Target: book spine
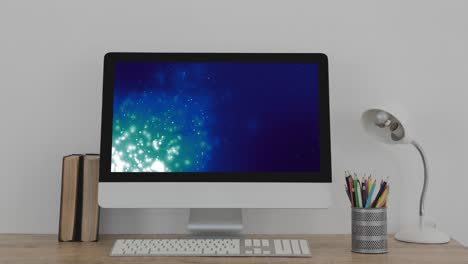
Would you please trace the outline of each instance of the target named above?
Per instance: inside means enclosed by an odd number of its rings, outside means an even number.
[[[78,228],[77,207],[80,203],[78,199],[79,162],[80,156],[76,154],[63,157],[62,163],[62,178],[61,189],[60,206],[58,240],[61,241],[76,241],[76,228]]]
[[[99,156],[97,155],[89,154],[85,155],[83,171],[83,197],[81,231],[81,241],[88,242],[97,241],[98,228],[99,224],[99,216],[98,195],[99,173]]]
[[[83,190],[83,169],[84,157],[80,155],[79,160],[79,169],[78,176],[77,193],[76,206],[75,221],[74,236],[73,241],[81,241],[81,232],[82,222]]]
[[[65,241],[61,238],[63,237],[62,230],[62,220],[63,216],[62,214],[63,208],[62,210],[63,204],[63,195],[64,189],[65,171],[65,162],[66,156],[64,156],[62,160],[62,173],[60,199],[59,221],[58,240],[61,242]]]

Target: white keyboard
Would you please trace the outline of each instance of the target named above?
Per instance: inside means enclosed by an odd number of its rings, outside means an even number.
[[[310,252],[307,240],[289,239],[258,239],[236,238],[194,238],[192,239],[120,239],[115,242],[110,255],[113,256],[240,256],[273,257],[279,256],[296,257],[310,257]]]

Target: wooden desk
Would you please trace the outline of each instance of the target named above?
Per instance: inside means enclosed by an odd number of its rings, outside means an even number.
[[[102,236],[99,242],[84,243],[72,242],[58,243],[55,235],[0,235],[0,263],[12,264],[16,263],[27,264],[46,263],[50,264],[57,263],[83,264],[94,263],[104,264],[109,263],[160,263],[169,264],[182,263],[186,264],[195,263],[289,263],[337,263],[341,264],[352,263],[384,263],[388,264],[395,263],[401,264],[412,263],[438,264],[451,263],[468,263],[468,249],[453,241],[444,245],[420,245],[398,242],[389,237],[389,253],[381,255],[372,255],[358,254],[350,252],[350,235],[318,235],[296,236],[280,236],[290,238],[307,238],[311,244],[313,257],[309,258],[247,257],[129,257],[108,257],[114,239],[127,237],[131,238],[182,237],[173,235],[157,236],[137,236],[133,235],[121,236]],[[266,236],[255,236],[261,238]]]

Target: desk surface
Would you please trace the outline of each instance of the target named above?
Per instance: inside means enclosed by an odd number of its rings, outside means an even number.
[[[47,263],[71,263],[76,264],[87,263],[160,263],[169,264],[182,263],[186,264],[195,263],[284,263],[337,263],[341,264],[352,263],[384,263],[388,264],[395,263],[423,263],[427,264],[434,263],[468,263],[468,249],[454,241],[444,245],[421,245],[398,242],[389,237],[389,253],[380,255],[372,255],[358,254],[350,252],[350,235],[315,235],[293,236],[274,236],[289,238],[307,238],[310,242],[313,256],[311,258],[233,257],[108,257],[114,238],[156,238],[183,237],[179,235],[159,235],[147,236],[135,235],[101,236],[100,241],[87,243],[71,242],[58,243],[56,235],[20,235],[6,234],[0,236],[0,263],[7,263],[11,264],[18,263],[26,264]],[[254,236],[259,238],[269,236]]]

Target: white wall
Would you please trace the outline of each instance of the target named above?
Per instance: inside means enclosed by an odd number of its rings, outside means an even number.
[[[247,210],[246,215],[247,233],[342,233],[350,231],[349,210],[343,188],[343,171],[349,169],[381,176],[391,176],[392,188],[389,217],[391,231],[417,220],[417,195],[413,190],[421,184],[422,169],[417,152],[409,146],[386,146],[371,142],[363,133],[358,121],[362,110],[367,107],[396,103],[404,106],[410,115],[416,137],[425,148],[429,157],[432,176],[428,199],[427,213],[438,220],[440,228],[468,244],[468,205],[463,186],[467,186],[468,110],[465,102],[468,98],[468,1],[322,1],[73,1],[2,1],[0,6],[0,115],[2,122],[0,130],[0,232],[53,233],[57,232],[61,157],[67,153],[97,152],[99,143],[102,72],[103,54],[109,51],[220,51],[265,52],[326,52],[330,57],[331,115],[335,205],[328,210],[303,211],[275,210]],[[101,231],[107,233],[184,232],[187,210],[103,210]]]

